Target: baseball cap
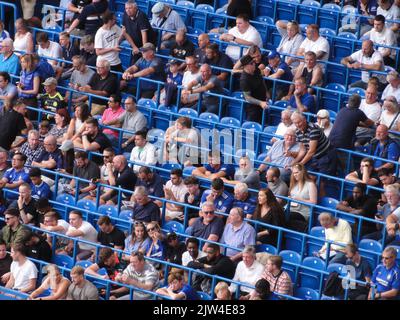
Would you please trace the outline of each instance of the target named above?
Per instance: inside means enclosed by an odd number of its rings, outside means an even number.
[[[268,56],[268,59],[273,59],[279,56],[279,53],[275,51],[271,51]]]
[[[171,59],[168,61],[168,65],[180,65],[181,63],[181,62],[175,59]]]
[[[164,9],[164,3],[160,2],[156,3],[152,8],[152,10],[151,10],[154,15],[158,15],[162,13]]]
[[[326,109],[322,109],[318,111],[317,116],[317,117],[322,118],[329,118],[329,116],[330,116],[328,111]]]
[[[156,51],[155,50],[155,46],[153,44],[148,42],[149,43],[145,43],[141,49],[140,47],[140,51],[142,52],[146,52],[150,50]]]
[[[60,150],[65,152],[74,148],[73,142],[70,140],[65,140],[59,148]]]
[[[56,86],[58,82],[57,81],[54,77],[51,77],[47,78],[43,84],[44,85],[50,85],[55,84]]]

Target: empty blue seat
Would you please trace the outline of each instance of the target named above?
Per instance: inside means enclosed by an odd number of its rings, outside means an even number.
[[[339,22],[339,18],[341,9],[341,7],[335,4],[331,3],[327,3],[322,6],[322,7],[318,12],[318,16],[319,24],[320,28],[329,28],[333,30],[338,31]]]
[[[294,296],[303,300],[319,300],[319,294],[316,290],[309,288],[304,287],[294,288]]]
[[[344,93],[346,92],[346,88],[342,85],[338,83],[329,83],[325,88],[332,91],[322,91],[322,95],[321,99],[322,101],[322,105],[324,109],[332,110],[336,112],[338,112],[341,107],[341,103],[343,95],[338,93]]]
[[[276,14],[275,21],[278,20],[286,20],[290,21],[291,20],[295,20],[296,15],[297,7],[300,2],[300,0],[289,0],[285,1],[280,1],[276,2]]]
[[[96,210],[96,203],[94,201],[85,199],[82,199],[78,201],[76,205],[77,205],[77,207],[84,209],[91,212],[95,212]]]
[[[320,241],[316,239],[310,239],[310,237],[307,241],[307,252],[309,256],[312,256],[313,252],[319,251],[323,245],[325,241],[322,241],[325,240],[325,228],[321,227],[316,226],[318,227],[313,227],[310,232],[311,236],[323,239],[323,240]]]
[[[344,265],[339,263],[330,263],[327,268],[327,272],[331,273],[332,272],[336,272],[340,275],[345,275],[346,273],[346,269]]]
[[[275,134],[276,130],[277,130],[277,126],[268,126],[264,128],[264,133],[271,134]]]
[[[347,92],[348,93],[351,95],[353,94],[357,94],[360,95],[361,98],[364,98],[365,96],[365,90],[361,88],[357,88],[356,87],[352,88],[349,88]]]
[[[73,205],[75,204],[75,200],[73,196],[69,194],[64,193],[57,196],[56,201],[60,203],[69,205]]]
[[[165,179],[168,180],[170,179],[170,172],[171,170],[176,168],[178,169],[182,169],[182,166],[178,163],[165,163],[161,165],[161,168],[166,170],[160,170],[159,173],[160,176]]]
[[[320,7],[320,3],[314,0],[304,0],[297,8],[297,20],[299,24],[312,24],[317,22],[317,14],[318,10]]]
[[[284,264],[285,262],[290,263],[297,264],[301,264],[301,258],[300,254],[294,251],[290,250],[283,250],[278,254],[282,257]]]
[[[268,253],[272,255],[276,255],[277,254],[277,250],[274,246],[266,244],[259,244],[261,245],[256,245],[256,252],[264,252]]]
[[[209,13],[213,13],[215,9],[211,6],[206,4],[200,4],[196,6],[196,10],[192,13],[191,18],[191,25],[195,28],[197,28],[203,30],[208,30],[209,26],[208,22],[210,21],[211,15],[206,14]]]
[[[255,21],[261,22],[271,25],[275,25],[273,18],[269,16],[257,16],[255,19]]]
[[[322,197],[319,202],[319,206],[320,205],[327,208],[336,209],[336,207],[339,202],[339,201],[333,198],[329,197]]]
[[[194,9],[194,7],[195,7],[193,2],[184,0],[181,0],[177,2],[175,7],[174,8],[174,9],[181,17],[184,22],[188,25],[190,23],[191,11],[188,9]]]
[[[178,113],[181,115],[190,117],[195,118],[199,117],[198,116],[198,114],[196,110],[189,108],[182,108],[180,109],[179,109]]]
[[[119,218],[125,220],[130,221],[132,218],[133,214],[132,210],[122,210],[119,215]]]
[[[304,236],[299,235],[294,233],[285,233],[285,246],[287,250],[289,250],[301,253],[302,251],[303,242]]]
[[[237,91],[232,93],[231,97],[234,99],[230,99],[229,102],[227,109],[227,116],[229,116],[237,119],[241,122],[243,118],[244,103],[246,103],[240,100],[245,100],[243,93],[244,92]]]
[[[334,62],[340,62],[341,59],[350,55],[354,52],[354,42],[357,41],[357,37],[352,33],[348,32],[341,32],[332,41],[331,54],[331,58],[332,58]]]
[[[275,19],[274,14],[275,1],[273,0],[258,0],[257,3],[255,10],[255,16],[268,16],[273,18],[274,19]]]
[[[320,28],[319,31],[320,35],[326,38],[328,38],[329,41],[330,39],[331,38],[336,36],[336,31],[332,29],[328,28]]]
[[[219,118],[216,114],[207,112],[204,112],[200,114],[198,118],[205,121],[215,123],[219,123]],[[211,126],[212,128],[215,126]],[[201,123],[201,121],[198,122]]]
[[[260,132],[262,132],[262,127],[259,123],[250,121],[247,121],[242,124],[242,129],[248,130],[252,130]]]
[[[75,266],[80,266],[85,269],[92,265],[94,263],[88,260],[82,260],[77,262],[76,262]]]
[[[143,107],[154,109],[158,108],[157,107],[156,103],[151,99],[141,98],[137,103],[138,106]]]
[[[240,121],[237,119],[233,117],[225,117],[220,120],[221,125],[222,124],[227,125],[237,128],[241,127],[240,126]]]
[[[321,277],[322,273],[317,271],[325,271],[325,265],[324,261],[319,258],[313,257],[307,257],[302,261],[302,266],[306,267],[310,269],[307,269],[301,268],[300,273],[301,277],[300,286],[318,290],[320,290],[320,286],[322,278]],[[309,270],[313,269],[315,270]]]
[[[100,205],[98,209],[98,213],[102,215],[106,215],[110,217],[118,217],[118,209],[116,206],[112,205]]]
[[[211,297],[211,296],[204,292],[198,291],[197,292],[198,297],[199,295],[200,300],[212,300]]]
[[[163,225],[163,229],[165,229],[165,230],[177,233],[184,234],[185,230],[183,225],[181,223],[174,221],[169,221]]]
[[[57,265],[64,268],[71,269],[74,265],[74,263],[73,258],[65,254],[54,254],[52,258],[52,262]]]
[[[237,161],[238,162],[240,157],[247,156],[250,160],[254,161],[255,157],[255,155],[254,151],[245,149],[239,149],[235,152],[235,156],[238,158]]]
[[[360,251],[361,256],[365,257],[368,261],[369,262],[372,269],[373,269],[378,265],[380,260],[380,256],[382,252],[382,245],[378,241],[369,239],[364,239],[359,242],[358,246]]]

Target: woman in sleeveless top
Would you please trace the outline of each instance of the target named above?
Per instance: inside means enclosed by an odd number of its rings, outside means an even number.
[[[39,74],[36,70],[36,65],[33,58],[33,54],[23,54],[20,59],[21,63],[21,67],[20,82],[17,87],[18,91],[18,97],[23,99],[25,104],[28,106],[37,107],[37,96],[39,92],[40,86],[40,78]],[[32,117],[34,112],[27,112],[30,114],[29,118],[33,119]]]
[[[75,112],[74,116],[70,121],[66,136],[66,140],[71,140],[73,141],[79,138],[81,132],[83,131],[84,127],[83,125],[86,120],[90,117],[90,113],[89,108],[87,104],[81,104],[83,105],[79,105],[75,106]]]
[[[285,227],[285,221],[284,212],[282,206],[278,202],[275,196],[270,189],[266,188],[267,189],[261,189],[258,194],[258,200],[256,208],[253,215],[252,220],[259,221],[268,224],[280,227]],[[257,230],[257,244],[270,244],[276,246],[277,242],[278,234],[278,229],[268,228],[263,226],[259,226]]]
[[[48,273],[47,277],[43,281],[40,287],[32,292],[28,298],[30,300],[63,300],[66,298],[70,282],[68,279],[61,275],[59,268],[53,264],[49,264],[47,267]],[[38,298],[39,295],[43,294],[47,289],[51,293],[47,296]]]
[[[303,164],[295,164],[292,168],[292,172],[290,180],[289,197],[293,199],[312,204],[317,204],[318,193],[316,184],[311,180],[309,179],[307,171]],[[290,210],[291,214],[290,221],[297,220],[308,222],[309,217],[311,208],[309,206],[292,201],[290,203]]]
[[[34,51],[34,45],[33,38],[31,32],[29,32],[29,29],[26,20],[20,18],[18,19],[17,19],[15,23],[16,33],[14,39],[14,49],[16,56],[20,56],[24,53],[33,53]],[[18,51],[22,51],[22,53],[20,52],[16,52]]]

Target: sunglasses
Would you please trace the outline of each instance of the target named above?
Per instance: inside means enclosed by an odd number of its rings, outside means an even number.
[[[206,215],[209,215],[214,214],[214,211],[204,211],[202,212]]]
[[[154,228],[148,228],[147,231],[150,232],[156,230],[156,227],[152,227]]]
[[[5,217],[5,220],[8,221],[14,217]]]

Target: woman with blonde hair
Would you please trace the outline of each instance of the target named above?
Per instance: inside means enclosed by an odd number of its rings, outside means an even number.
[[[20,56],[25,53],[33,53],[34,51],[34,43],[32,34],[29,30],[29,27],[27,21],[21,18],[20,18],[15,21],[15,29],[16,31],[14,39],[14,51],[17,56]]]
[[[216,299],[214,300],[232,300],[232,296],[230,290],[229,291],[229,286],[226,282],[222,281],[218,282],[214,289],[214,292],[216,296]]]
[[[29,295],[28,300],[64,300],[67,295],[70,282],[68,279],[61,274],[58,266],[54,264],[50,264],[46,267],[48,274],[44,279],[40,287],[35,290]],[[38,297],[46,291],[46,290],[50,290],[50,295],[43,297]]]
[[[316,184],[309,177],[306,169],[303,164],[298,163],[292,166],[292,172],[290,180],[289,196],[292,200],[296,200],[313,204],[317,204],[318,197],[318,193]],[[308,221],[310,216],[310,206],[293,201],[290,201],[290,209],[289,228],[302,232],[306,232],[305,231],[308,225]]]

